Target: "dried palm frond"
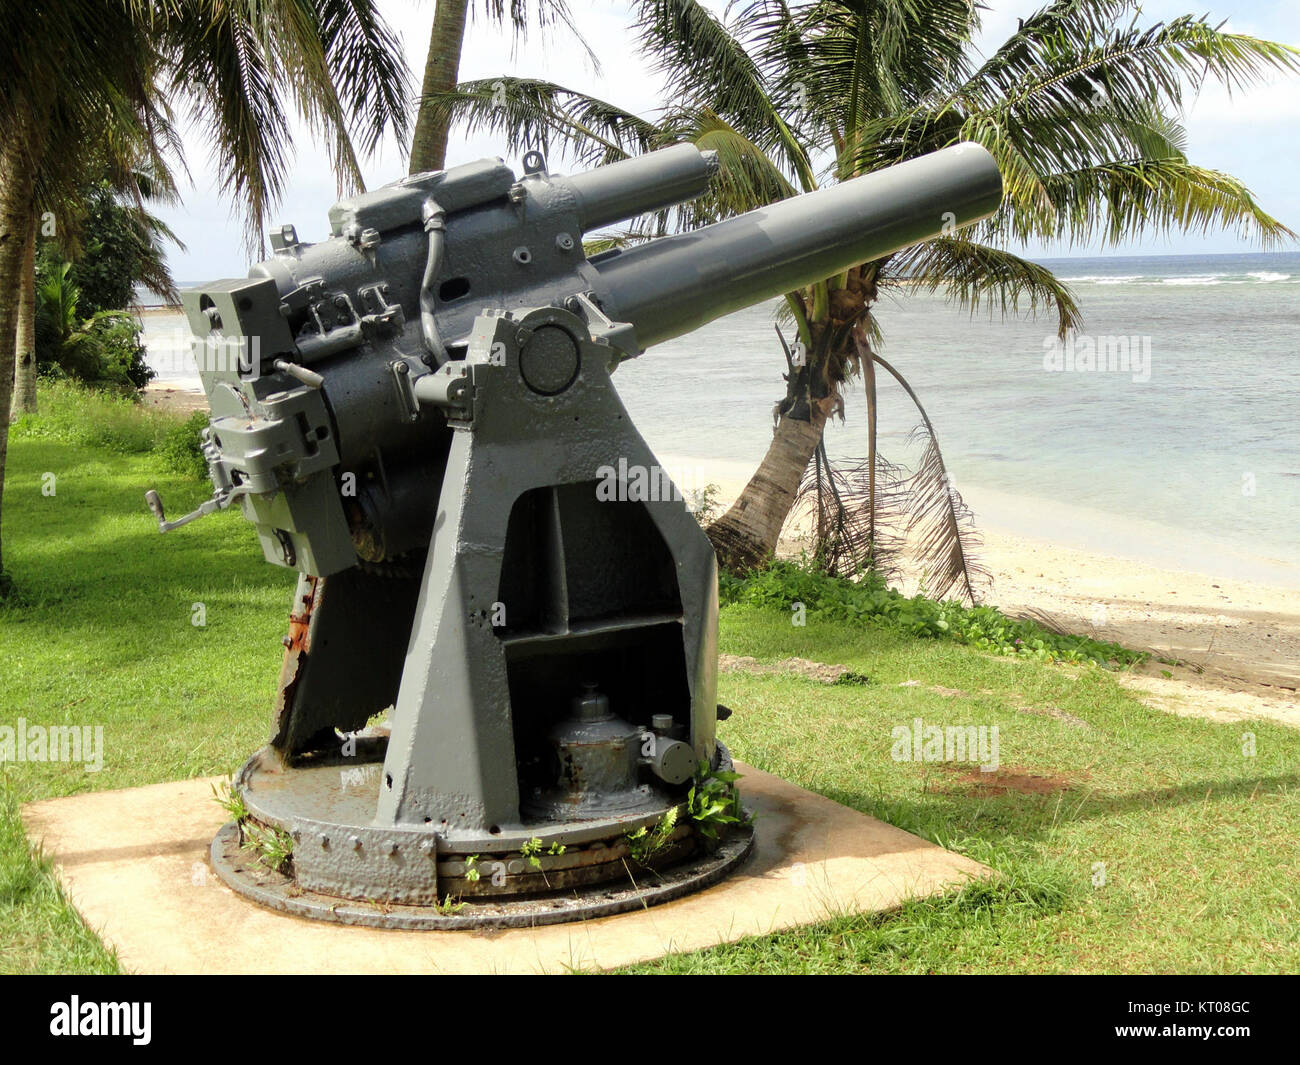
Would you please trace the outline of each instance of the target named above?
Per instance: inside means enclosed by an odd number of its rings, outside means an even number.
[[[877,456],[873,483],[868,462],[863,459],[846,459],[835,465],[829,461],[823,441],[807,469],[791,510],[792,523],[810,522],[813,558],[820,570],[834,576],[852,576],[870,569],[889,581],[898,577],[898,560],[903,543],[900,527],[906,522],[907,471]]]
[[[926,595],[937,600],[948,598],[953,591],[973,605],[978,601],[974,584],[991,579],[989,573],[974,559],[972,552],[980,543],[971,512],[952,483],[934,432],[928,421],[914,430],[913,437],[926,441],[922,457],[908,484],[910,518],[905,535],[920,567]]]
[[[978,536],[973,524],[973,515],[954,486],[943,459],[935,431],[926,411],[908,382],[891,364],[873,353],[874,362],[890,373],[913,401],[923,422],[913,432],[913,438],[925,441],[919,465],[909,479],[907,509],[910,516],[905,535],[921,566],[926,594],[936,599],[944,599],[954,588],[973,604],[977,601],[974,583],[989,580],[989,574],[972,556],[972,549],[978,546]]]

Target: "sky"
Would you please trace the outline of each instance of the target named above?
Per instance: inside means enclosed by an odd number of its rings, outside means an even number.
[[[477,13],[469,28],[461,62],[462,80],[508,75],[544,78],[600,97],[649,117],[660,101],[660,78],[637,52],[629,5],[621,0],[569,0],[579,28],[601,60],[600,70],[592,69],[581,50],[559,32],[544,35],[535,30],[521,43]],[[1185,114],[1189,158],[1199,165],[1228,172],[1244,181],[1267,211],[1300,232],[1300,135],[1300,76],[1280,76],[1231,99],[1216,83],[1206,87]],[[243,228],[236,207],[218,194],[217,170],[201,127],[185,126],[182,134],[191,180],[182,184],[183,204],[158,211],[187,247],[168,253],[173,275],[182,284],[247,274]],[[1227,21],[1227,29],[1300,47],[1300,1],[1286,0],[1146,0],[1140,22],[1145,25],[1188,13],[1209,14],[1211,22]],[[318,240],[328,235],[327,210],[339,197],[323,152],[301,126],[297,126],[295,165],[284,200],[271,211],[268,223],[292,222],[303,240]],[[434,8],[434,0],[378,0],[378,8],[401,37],[414,86],[423,67]],[[1192,254],[1245,252],[1257,249],[1232,232],[1147,239],[1104,251],[1109,254]],[[1015,30],[1018,20],[1041,7],[1044,0],[987,0],[979,46],[986,55]],[[376,187],[405,175],[404,157],[392,140],[362,165],[367,187]],[[503,154],[503,146],[485,135],[468,138],[453,130],[447,165]],[[1101,248],[1033,245],[1014,249],[1035,258],[1101,254]],[[726,0],[710,0],[709,6],[721,13]]]

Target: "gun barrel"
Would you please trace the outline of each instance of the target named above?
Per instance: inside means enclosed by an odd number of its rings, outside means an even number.
[[[639,215],[657,211],[698,198],[707,192],[710,179],[717,170],[716,153],[699,151],[693,144],[682,143],[560,179],[575,195],[582,231],[586,232]]]
[[[1002,200],[1002,179],[992,156],[978,144],[963,143],[814,192],[794,197],[688,233],[661,238],[639,247],[598,256],[591,261],[593,289],[612,319],[633,323],[641,349],[687,333],[719,317],[790,291],[992,215]]]

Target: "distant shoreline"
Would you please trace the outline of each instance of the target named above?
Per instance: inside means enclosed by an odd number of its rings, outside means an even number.
[[[1180,572],[1254,582],[1273,587],[1300,589],[1300,564],[1263,553],[1244,551],[1197,534],[1137,518],[1123,518],[1097,510],[968,484],[962,486],[963,497],[972,510],[980,533],[1017,537],[1103,557]],[[711,485],[717,486],[719,506],[729,505],[743,490],[761,456],[748,463],[664,452],[658,457],[686,495]],[[149,406],[185,413],[207,409],[207,400],[200,386],[188,380],[157,378],[141,392]]]

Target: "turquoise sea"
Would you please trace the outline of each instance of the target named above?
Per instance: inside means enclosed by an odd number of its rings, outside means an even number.
[[[1131,354],[1150,352],[1145,374],[1137,358],[1124,370],[1046,370],[1056,321],[969,315],[938,297],[898,288],[876,307],[884,341],[879,352],[909,380],[930,413],[955,484],[973,500],[998,499],[998,524],[1029,534],[1061,535],[1062,518],[1045,530],[1044,515],[1058,507],[1106,519],[1107,536],[1124,536],[1127,523],[1141,523],[1143,541],[1195,540],[1199,558],[1221,546],[1228,552],[1300,565],[1300,254],[1111,257],[1042,260],[1075,291],[1085,319],[1072,348],[1104,352],[1109,338],[1126,338]],[[775,304],[732,315],[621,367],[616,378],[625,401],[653,449],[756,465],[771,437],[771,406],[782,394],[783,357],[773,331]],[[882,454],[900,461],[908,458],[907,436],[918,419],[905,394],[893,383],[881,383]],[[834,423],[826,437],[832,458],[865,454],[865,402],[860,387],[850,387],[844,424]],[[1076,538],[1124,555],[1126,544]]]

